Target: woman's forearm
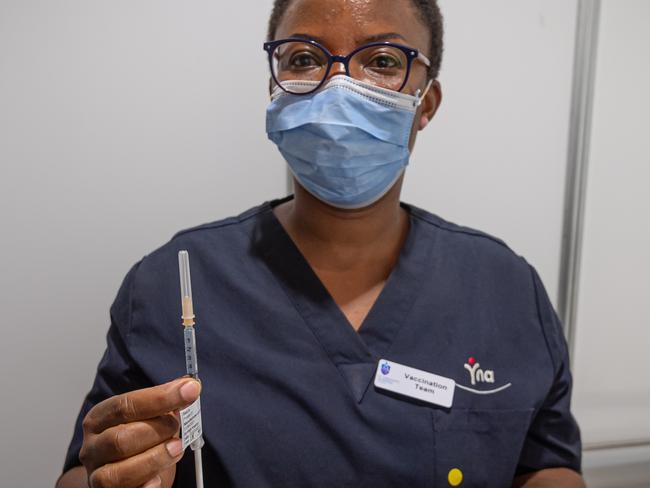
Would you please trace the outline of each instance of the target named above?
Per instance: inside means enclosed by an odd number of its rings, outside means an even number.
[[[585,488],[585,484],[583,479],[580,474],[572,470],[565,468],[553,468],[551,469],[546,469],[518,477],[514,481],[513,488]]]

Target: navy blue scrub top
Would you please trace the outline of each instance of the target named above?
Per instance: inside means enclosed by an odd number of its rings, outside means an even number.
[[[455,468],[463,473],[462,487],[509,487],[514,475],[550,467],[580,468],[580,432],[570,411],[571,379],[567,349],[559,321],[535,269],[497,238],[444,220],[412,205],[400,204],[410,215],[410,230],[392,274],[357,333],[272,212],[274,206],[288,200],[291,196],[262,204],[238,216],[179,232],[171,241],[142,259],[129,271],[112,306],[107,348],[98,368],[94,384],[81,409],[63,469],[79,465],[83,418],[93,405],[113,395],[170,381],[185,374],[177,256],[178,250],[189,249],[197,328],[199,371],[203,383],[202,404],[205,445],[203,452],[206,487],[449,487],[449,472]],[[457,384],[453,405],[447,409],[378,390],[372,382],[380,357],[456,380]],[[178,467],[175,487],[194,487],[193,458],[189,449]]]

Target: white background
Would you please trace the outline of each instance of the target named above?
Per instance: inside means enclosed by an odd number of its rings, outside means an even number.
[[[612,440],[650,440],[650,377],[648,373],[648,348],[650,344],[650,317],[648,313],[650,258],[650,127],[647,120],[650,110],[650,3],[646,0],[608,1],[602,7],[597,63],[590,164],[587,185],[583,256],[579,290],[574,361],[575,379],[575,412],[582,423],[585,443],[604,442]],[[650,486],[650,462],[647,475]]]
[[[92,381],[108,325],[108,308],[128,267],[180,229],[236,214],[254,205],[286,194],[285,165],[264,134],[264,115],[267,102],[267,69],[262,48],[271,1],[236,2],[149,0],[0,0],[0,218],[2,223],[0,292],[5,328],[0,344],[2,444],[0,451],[1,485],[14,488],[51,486],[58,475],[81,401]],[[538,269],[553,300],[557,292],[577,0],[445,0],[440,2],[446,17],[446,53],[441,78],[445,99],[436,119],[420,137],[406,177],[403,199],[455,222],[480,229],[501,238]],[[634,175],[650,153],[641,133],[648,108],[628,114],[637,131],[630,134],[624,126],[610,136],[607,116],[617,104],[606,96],[621,79],[626,80],[628,108],[634,109],[634,92],[648,87],[648,71],[635,72],[636,80],[627,77],[628,67],[614,53],[629,49],[633,60],[641,58],[644,38],[604,49],[606,72],[598,81],[607,88],[596,101],[594,184],[588,203],[586,240],[603,242],[585,253],[579,311],[576,391],[585,397],[575,401],[591,436],[602,412],[582,407],[600,399],[590,395],[598,380],[586,368],[620,362],[615,382],[628,377],[633,363],[625,363],[633,344],[613,341],[615,354],[604,358],[591,347],[616,336],[608,327],[644,327],[639,309],[629,307],[627,320],[615,321],[626,297],[602,301],[608,278],[617,271],[616,287],[633,286],[640,308],[644,283],[626,280],[637,271],[632,255],[624,267],[614,265],[623,251],[646,254],[648,234],[633,243],[607,240],[607,222],[619,220],[632,203],[637,213],[625,214],[625,227],[637,231],[646,218],[640,201],[644,179]],[[613,33],[626,29],[627,20],[618,18],[609,23]],[[612,269],[599,269],[604,259],[611,261]],[[626,3],[642,10],[643,0]],[[607,205],[612,192],[618,195],[613,205]],[[629,116],[625,111],[615,119],[617,123]]]

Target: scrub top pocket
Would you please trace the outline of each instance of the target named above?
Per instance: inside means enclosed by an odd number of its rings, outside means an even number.
[[[457,486],[466,487],[489,487],[502,488],[511,486],[520,454],[531,420],[534,409],[455,409],[449,410],[433,410],[433,419],[435,450],[435,487]]]

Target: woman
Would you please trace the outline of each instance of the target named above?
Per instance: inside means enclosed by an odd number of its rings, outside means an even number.
[[[579,431],[569,409],[571,382],[567,350],[556,315],[535,270],[497,238],[462,227],[399,201],[404,172],[418,132],[427,127],[442,99],[437,77],[442,53],[442,20],[435,0],[276,0],[265,47],[271,68],[271,101],[267,116],[268,137],[279,146],[295,178],[295,195],[263,204],[236,217],[180,232],[168,244],[148,255],[130,270],[112,307],[108,344],[92,389],[82,408],[58,487],[147,487],[194,486],[191,456],[182,456],[176,411],[195,401],[202,386],[187,377],[168,382],[184,369],[178,351],[180,336],[176,252],[187,248],[191,256],[201,364],[205,447],[203,451],[206,486],[356,486],[553,486],[581,487]]]

